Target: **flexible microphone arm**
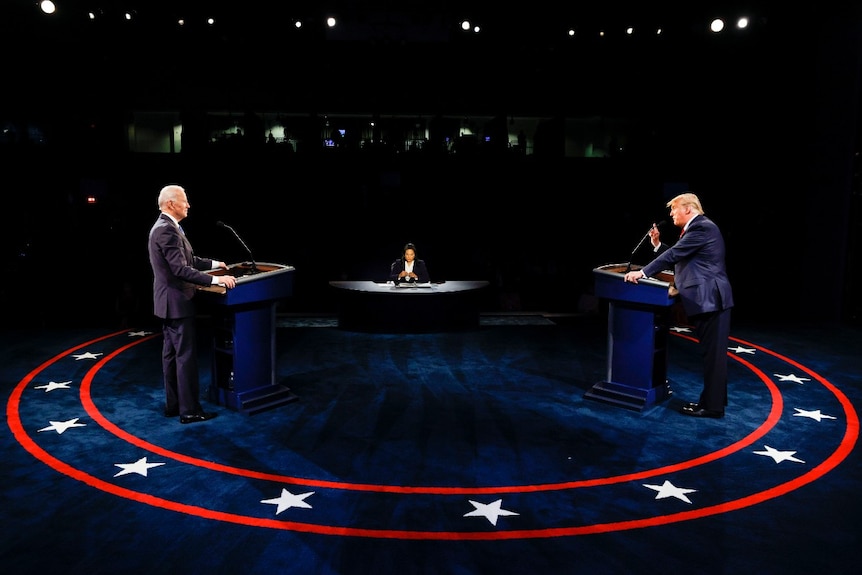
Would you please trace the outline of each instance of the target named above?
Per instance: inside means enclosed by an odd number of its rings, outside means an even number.
[[[222,227],[228,229],[236,238],[247,252],[250,258],[252,271],[254,272],[258,271],[254,258],[250,249],[242,239],[232,227],[228,225],[221,221],[217,221],[217,226]]]
[[[627,264],[625,273],[631,272],[632,263],[632,259],[643,243],[649,236],[654,226],[656,228],[665,224],[665,221],[661,221],[648,229],[647,233],[641,238],[639,242],[632,251],[630,255],[630,258]]]

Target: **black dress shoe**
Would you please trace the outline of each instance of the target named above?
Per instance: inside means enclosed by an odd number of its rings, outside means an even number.
[[[217,413],[200,412],[189,414],[180,416],[180,422],[183,424],[205,421],[216,417]]]
[[[698,404],[694,404],[694,407],[686,406],[683,407],[681,413],[689,416],[711,418],[724,418],[724,411],[714,410],[709,410],[698,406]]]
[[[179,416],[179,411],[178,409],[170,410],[166,408],[164,411],[164,416],[170,418]]]
[[[699,409],[700,406],[698,402],[687,402],[683,407],[683,409],[690,409],[694,410]]]

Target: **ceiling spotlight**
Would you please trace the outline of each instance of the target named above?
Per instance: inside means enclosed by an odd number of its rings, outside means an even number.
[[[725,25],[723,20],[719,18],[718,18],[714,20],[713,20],[710,25],[710,30],[714,32],[719,32],[723,30],[724,26]]]
[[[52,14],[56,12],[56,7],[54,3],[50,0],[42,0],[39,5],[41,10],[46,14]]]

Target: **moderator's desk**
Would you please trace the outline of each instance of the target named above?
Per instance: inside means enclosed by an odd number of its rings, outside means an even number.
[[[371,281],[331,281],[330,285],[338,291],[338,324],[340,328],[352,331],[361,331],[399,333],[416,333],[463,330],[476,328],[479,324],[479,296],[482,290],[490,284],[486,281],[448,281],[441,283],[434,283],[426,287],[401,287],[388,283],[378,283]]]

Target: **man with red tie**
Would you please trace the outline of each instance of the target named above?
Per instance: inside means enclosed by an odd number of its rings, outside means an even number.
[[[640,270],[625,273],[624,281],[637,283],[639,279],[652,276],[664,270],[674,269],[674,284],[688,319],[693,325],[703,353],[704,365],[704,385],[698,401],[685,404],[681,413],[697,417],[722,418],[727,404],[727,352],[730,328],[730,312],[734,304],[732,290],[726,270],[724,239],[717,225],[705,215],[699,199],[694,193],[683,193],[667,202],[674,225],[682,229],[679,239],[672,247],[660,242],[656,226],[649,232],[658,256]]]
[[[183,424],[205,421],[214,417],[215,413],[205,413],[200,403],[199,376],[198,371],[194,296],[197,286],[221,285],[229,289],[235,288],[236,278],[230,275],[211,275],[203,271],[229,267],[223,262],[196,256],[179,223],[187,216],[190,206],[185,189],[177,185],[168,185],[161,189],[158,198],[159,216],[149,233],[149,258],[154,274],[153,292],[154,314],[161,319],[164,338],[162,360],[165,394],[165,417],[178,417]]]

